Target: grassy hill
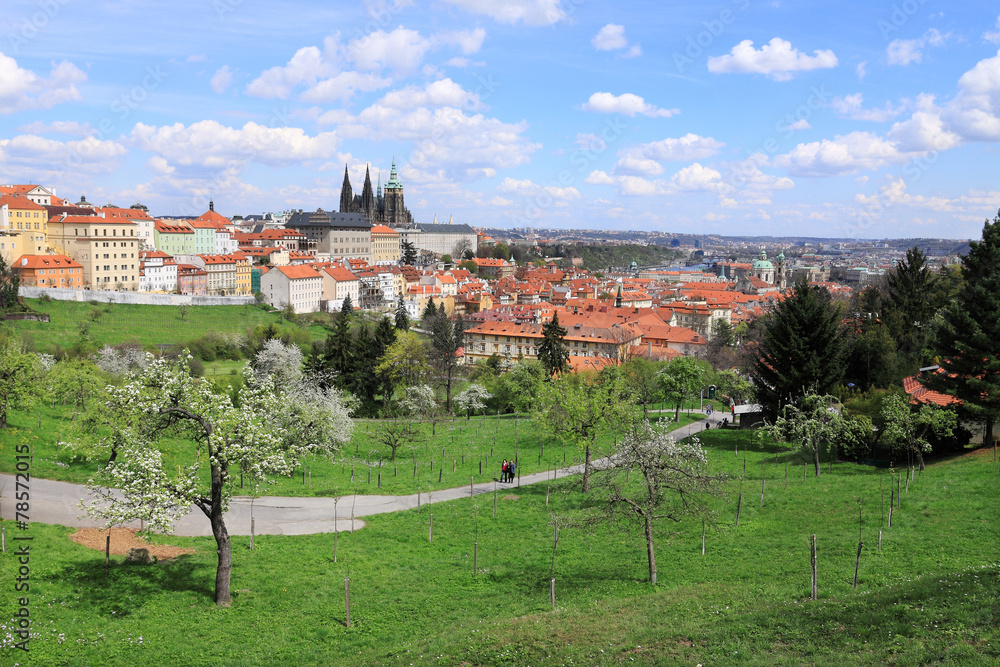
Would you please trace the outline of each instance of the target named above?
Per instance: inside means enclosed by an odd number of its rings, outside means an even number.
[[[583,495],[574,477],[553,482],[547,501],[546,484],[504,490],[494,519],[491,498],[465,499],[395,514],[369,517],[366,529],[339,535],[335,555],[333,535],[258,537],[251,553],[247,538],[233,538],[233,605],[216,609],[211,593],[215,567],[214,541],[207,538],[155,538],[198,552],[152,565],[127,565],[113,556],[110,575],[104,575],[103,555],[69,541],[70,529],[32,524],[31,656],[13,650],[8,639],[0,651],[3,664],[64,665],[332,665],[919,664],[938,662],[975,665],[1000,663],[1000,570],[997,565],[996,466],[989,452],[979,451],[933,463],[910,483],[889,529],[883,513],[889,502],[890,471],[840,463],[816,479],[793,449],[770,445],[747,450],[747,435],[736,431],[705,432],[710,470],[726,472],[733,478],[706,531],[706,555],[701,554],[702,525],[697,519],[657,527],[660,585],[647,584],[644,542],[634,523],[562,529],[553,565],[553,517],[565,527],[601,502],[598,493]],[[809,535],[818,535],[819,601],[809,601]],[[11,552],[0,557],[0,577],[11,583],[17,566]],[[350,576],[352,626],[344,625],[344,579]],[[851,588],[860,529],[864,543],[857,588]],[[449,446],[450,433],[442,428],[427,447]],[[0,613],[11,619],[15,603],[9,594],[0,601]],[[556,578],[556,609],[549,607],[549,576]],[[734,521],[739,494],[743,494],[739,527]],[[431,511],[435,538],[427,540]]]

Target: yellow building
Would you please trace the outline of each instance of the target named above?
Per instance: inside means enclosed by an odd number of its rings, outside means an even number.
[[[400,241],[400,236],[398,232],[384,225],[374,225],[371,230],[371,255],[372,259],[371,263],[375,265],[382,264],[396,264],[401,260]]]
[[[139,289],[140,249],[142,244],[137,236],[137,225],[127,218],[105,218],[98,216],[64,216],[48,221],[48,243],[55,251],[79,262],[83,267],[83,288],[116,291],[129,290],[134,291]]]
[[[252,291],[251,270],[252,262],[251,258],[241,252],[237,252],[230,255],[235,261],[235,295],[242,296],[247,296],[252,295]]]
[[[0,194],[0,252],[8,264],[21,255],[39,255],[45,253],[47,243],[48,219],[48,212],[43,206],[20,194]]]

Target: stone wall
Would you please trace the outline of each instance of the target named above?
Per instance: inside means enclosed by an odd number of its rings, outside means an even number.
[[[19,290],[19,296],[25,298],[39,298],[44,294],[55,300],[84,302],[95,301],[102,303],[137,304],[149,305],[198,306],[239,305],[255,304],[256,300],[251,296],[228,297],[216,296],[197,296],[177,294],[83,290],[21,286]]]

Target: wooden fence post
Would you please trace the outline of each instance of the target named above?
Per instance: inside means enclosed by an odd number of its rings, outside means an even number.
[[[702,556],[706,555],[705,554],[706,533],[705,528],[705,521],[703,518],[702,525]]]
[[[431,512],[429,515],[429,542],[433,542],[433,515]]]
[[[106,537],[106,576],[109,572],[110,562],[110,536],[111,530],[109,527],[108,534]]]
[[[349,576],[344,579],[345,589],[345,613],[346,627],[350,627],[351,623],[350,616],[350,606],[349,581]]]
[[[856,563],[852,588],[856,588],[857,584],[858,574],[859,570],[860,558],[862,551],[863,546],[863,542],[859,541],[858,549],[857,552]]]
[[[743,493],[739,494],[737,510],[736,514],[735,527],[738,527],[741,509],[742,501],[742,494]]]
[[[817,542],[816,535],[813,533],[811,543],[811,600],[818,600],[817,560]]]

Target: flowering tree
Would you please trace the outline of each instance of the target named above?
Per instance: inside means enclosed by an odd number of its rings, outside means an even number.
[[[262,378],[270,376],[277,387],[289,386],[299,382],[302,378],[303,355],[300,348],[294,344],[284,344],[281,340],[272,338],[267,341],[259,352],[254,356],[253,365],[255,375]]]
[[[486,406],[485,401],[492,397],[483,385],[476,383],[471,384],[455,398],[455,402],[458,408],[467,412],[467,419],[470,419],[473,412],[484,409]]]
[[[151,356],[143,351],[140,347],[132,346],[125,346],[120,349],[106,344],[95,356],[95,364],[103,371],[116,376],[124,376],[129,373],[137,373],[142,371],[149,363]]]
[[[23,407],[34,394],[34,381],[40,365],[37,355],[24,351],[21,342],[0,331],[0,428],[7,428],[7,411]]]
[[[350,439],[351,422],[338,392],[300,384],[276,388],[273,378],[256,376],[248,364],[244,369],[244,385],[235,396],[214,391],[209,383],[191,376],[186,360],[178,364],[155,358],[140,375],[118,387],[108,387],[104,413],[109,427],[99,444],[113,451],[109,461],[87,484],[98,499],[86,507],[89,514],[106,519],[110,525],[143,519],[151,531],[170,532],[172,522],[186,513],[192,504],[203,512],[209,520],[219,550],[214,594],[218,606],[230,603],[231,544],[224,518],[232,492],[231,470],[243,470],[256,484],[265,483],[274,475],[289,475],[304,453],[329,453]],[[166,437],[191,444],[193,462],[174,471],[166,468],[157,442]]]
[[[908,401],[899,395],[891,395],[883,399],[880,417],[883,425],[881,438],[896,452],[904,452],[915,455],[920,471],[924,469],[923,453],[932,451],[929,437],[948,438],[952,437],[957,426],[957,417],[954,411],[927,404],[923,405],[917,410],[912,409]]]
[[[655,585],[657,580],[654,533],[655,522],[663,518],[679,523],[686,516],[708,514],[708,509],[705,501],[709,496],[721,494],[725,477],[707,474],[707,458],[697,438],[692,438],[686,442],[677,442],[668,431],[668,423],[660,423],[655,426],[644,420],[633,425],[622,439],[609,459],[605,473],[599,477],[596,486],[608,489],[608,502],[599,520],[619,518],[634,519],[641,523],[646,542],[650,582]],[[629,484],[629,472],[637,473]]]

